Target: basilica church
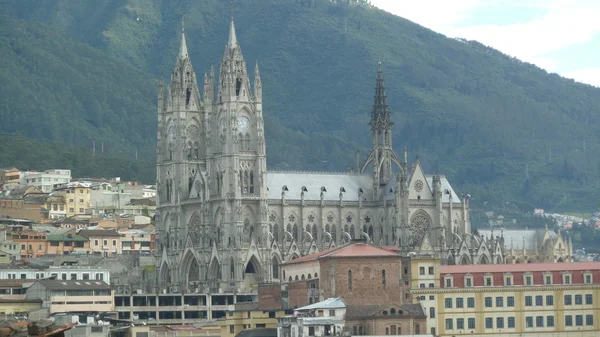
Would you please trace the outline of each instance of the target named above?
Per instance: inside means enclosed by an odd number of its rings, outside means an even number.
[[[371,112],[371,121],[364,131],[372,134],[372,150],[355,173],[328,172],[268,171],[265,146],[263,105],[262,80],[257,61],[252,80],[232,21],[217,76],[213,67],[201,80],[201,89],[188,52],[184,28],[182,23],[179,50],[169,84],[165,87],[161,79],[158,96],[157,201],[158,220],[157,267],[158,281],[162,288],[197,289],[208,292],[249,290],[258,283],[280,281],[280,263],[355,240],[362,240],[378,246],[392,246],[406,254],[433,254],[450,263],[504,263],[502,248],[488,243],[487,238],[472,239],[468,195],[458,196],[444,175],[425,173],[418,158],[409,164],[406,147],[398,156],[392,145],[393,125],[387,103],[382,64],[374,64],[375,94]],[[468,242],[467,253],[461,251],[461,243]],[[466,260],[460,254],[470,254]]]

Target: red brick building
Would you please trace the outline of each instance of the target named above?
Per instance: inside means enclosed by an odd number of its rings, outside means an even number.
[[[402,258],[396,253],[364,243],[352,243],[347,245],[332,248],[283,263],[280,267],[282,284],[275,284],[262,285],[259,289],[259,301],[270,307],[275,306],[279,292],[281,308],[296,308],[328,298],[341,297],[347,305],[380,305],[384,303],[410,303],[411,299],[405,295],[410,287],[402,272]]]

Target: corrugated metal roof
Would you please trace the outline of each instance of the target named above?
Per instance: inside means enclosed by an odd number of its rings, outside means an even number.
[[[342,298],[340,297],[336,297],[338,298],[329,298],[323,301],[311,304],[300,308],[294,309],[294,311],[303,311],[319,309],[329,309],[342,308],[346,308],[346,306]]]
[[[351,174],[335,173],[292,172],[270,172],[266,174],[269,189],[268,194],[269,199],[280,199],[283,186],[287,186],[286,199],[301,199],[302,187],[306,187],[307,191],[304,192],[304,200],[320,200],[321,187],[325,187],[324,200],[333,201],[339,200],[339,195],[341,186],[346,191],[343,196],[343,200],[350,201],[358,201],[359,187],[363,189],[363,198],[372,202],[373,194],[372,188],[373,182],[372,176]]]

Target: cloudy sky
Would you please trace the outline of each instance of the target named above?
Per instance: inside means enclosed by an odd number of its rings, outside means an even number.
[[[532,63],[551,72],[586,83],[600,87],[600,0],[420,0],[370,0],[373,5],[450,37],[459,37],[478,41],[524,61]]]

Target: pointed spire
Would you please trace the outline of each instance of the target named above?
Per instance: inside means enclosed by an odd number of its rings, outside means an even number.
[[[182,15],[181,24],[181,38],[179,54],[179,59],[182,60],[188,57],[188,53],[186,41],[185,36],[184,22],[184,18]]]
[[[237,39],[236,35],[234,22],[233,19],[233,15],[232,18],[230,26],[230,30],[229,34],[228,45],[227,43],[228,48],[233,49],[237,46]]]

